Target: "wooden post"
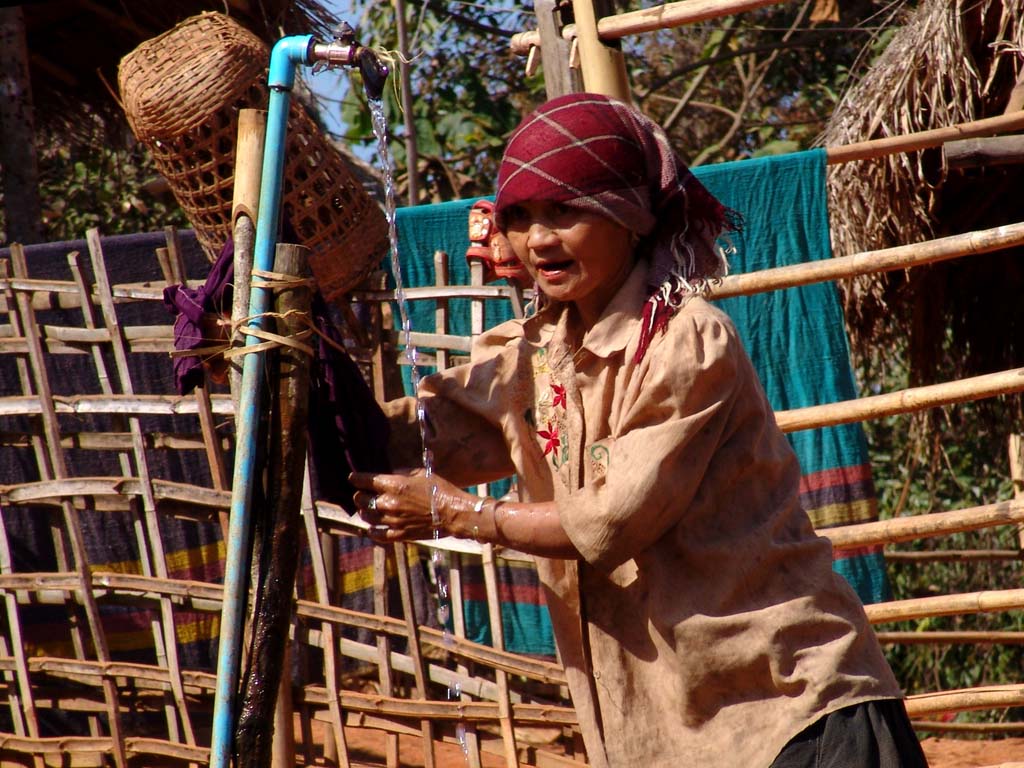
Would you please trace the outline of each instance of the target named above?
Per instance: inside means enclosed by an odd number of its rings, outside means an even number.
[[[617,46],[608,45],[598,37],[598,15],[607,15],[611,4],[603,0],[573,0],[572,4],[576,23],[577,43],[585,91],[603,94],[630,103],[632,99],[623,55]]]
[[[964,139],[946,143],[943,147],[943,155],[949,168],[966,168],[1024,164],[1024,136],[1011,135],[994,137]]]
[[[548,99],[582,90],[582,83],[579,71],[570,66],[569,59],[571,44],[562,37],[562,9],[555,0],[535,0],[534,6],[540,37],[540,49],[546,93]]]
[[[291,671],[285,668],[287,658],[285,650],[293,607],[293,595],[301,548],[301,484],[295,479],[302,477],[306,457],[309,380],[312,354],[308,347],[290,346],[281,341],[281,345],[268,360],[267,369],[271,382],[271,397],[267,465],[267,528],[259,557],[259,579],[250,663],[241,698],[237,731],[237,766],[258,768],[270,765],[277,698],[282,681]],[[309,274],[306,248],[297,245],[278,244],[274,272],[296,278],[295,287],[280,287],[275,294],[278,335],[300,345],[302,336],[307,336],[311,295],[309,284],[303,281]]]

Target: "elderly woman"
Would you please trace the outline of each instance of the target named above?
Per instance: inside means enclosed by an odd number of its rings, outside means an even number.
[[[677,158],[660,128],[627,105],[589,93],[553,99],[523,120],[508,144],[499,175],[494,217],[543,298],[535,315],[498,326],[478,339],[469,364],[423,379],[420,396],[434,475],[353,475],[359,505],[382,542],[426,538],[435,530],[534,554],[592,766],[919,766],[925,764],[892,675],[855,594],[831,568],[831,544],[816,535],[799,503],[797,458],[776,424],[757,377],[729,318],[702,298],[710,281],[726,272],[715,238],[739,219],[712,197]],[[421,449],[414,400],[387,404],[395,428],[395,456],[417,457]],[[481,500],[459,488],[512,475],[519,477],[523,501]]]

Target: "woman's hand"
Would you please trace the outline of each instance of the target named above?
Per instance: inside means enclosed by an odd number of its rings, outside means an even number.
[[[475,510],[480,498],[463,491],[437,474],[427,478],[420,469],[419,474],[378,474],[354,472],[350,476],[350,482],[358,489],[353,498],[361,517],[370,524],[369,536],[376,541],[386,542],[431,539],[436,528],[440,535],[471,536],[473,527],[471,517],[478,514]]]

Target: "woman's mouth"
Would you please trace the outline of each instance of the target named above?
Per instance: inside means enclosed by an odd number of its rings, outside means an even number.
[[[564,261],[550,261],[538,264],[536,268],[538,273],[546,277],[555,277],[567,271],[573,264],[572,260]]]

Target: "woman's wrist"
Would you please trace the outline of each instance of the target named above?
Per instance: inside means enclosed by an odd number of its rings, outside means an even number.
[[[465,538],[469,538],[479,543],[498,543],[501,539],[501,531],[499,519],[502,502],[490,496],[480,497],[475,503],[466,526],[462,527],[467,532],[461,535]]]
[[[479,543],[481,542],[481,526],[483,514],[488,502],[493,500],[491,496],[479,497],[474,505],[472,515],[471,525],[468,538]]]

